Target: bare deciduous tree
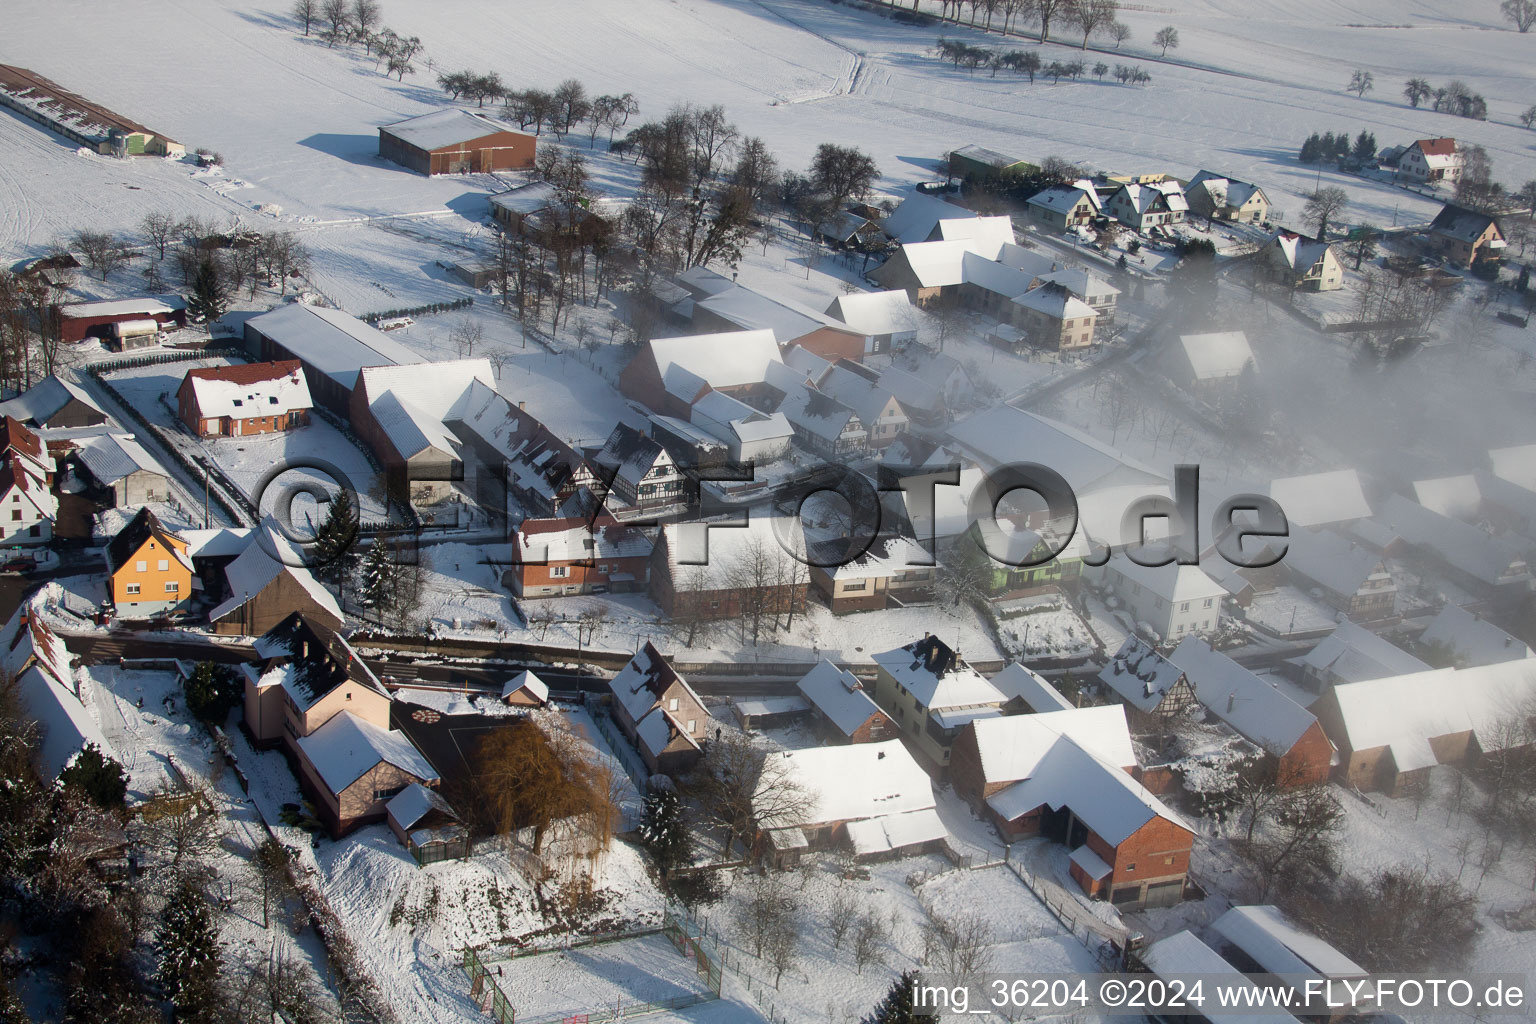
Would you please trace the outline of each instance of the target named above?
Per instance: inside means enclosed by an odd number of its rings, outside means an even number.
[[[110,273],[126,264],[132,257],[132,250],[115,235],[109,232],[79,231],[71,237],[70,246],[81,254],[83,262],[105,281]]]
[[[759,745],[744,733],[730,729],[708,743],[700,759],[683,783],[682,791],[698,805],[703,820],[727,831],[729,839],[750,847],[754,832],[802,824],[814,803],[814,796],[790,775],[782,754]]]

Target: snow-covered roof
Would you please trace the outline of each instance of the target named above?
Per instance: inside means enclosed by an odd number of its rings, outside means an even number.
[[[1391,577],[1380,557],[1332,530],[1312,530],[1300,527],[1291,530],[1283,564],[1290,572],[1342,595],[1353,595],[1368,581],[1389,582]]]
[[[235,418],[284,416],[293,411],[311,409],[313,404],[301,364],[297,359],[277,362],[198,368],[188,371],[186,379],[194,397],[197,409],[202,416]]]
[[[1492,226],[1497,231],[1497,219],[1489,214],[1464,208],[1447,203],[1431,222],[1430,233],[1470,244],[1476,241]]]
[[[976,163],[985,164],[999,170],[1025,162],[1020,158],[1009,155],[975,144],[968,144],[952,151],[950,156],[958,156]]]
[[[1158,816],[1192,833],[1194,829],[1124,770],[1095,756],[1070,735],[1060,734],[1032,767],[1029,776],[990,796],[986,802],[1002,819],[1010,821],[1043,806],[1056,810],[1066,807],[1106,842],[1117,846]],[[1036,716],[1015,716],[1027,719]],[[988,720],[1005,722],[1011,719]]]
[[[1413,485],[1415,497],[1419,504],[1439,514],[1453,518],[1464,518],[1476,515],[1482,505],[1482,497],[1476,475],[1470,473],[1438,478],[1414,481]]]
[[[860,680],[845,669],[839,668],[823,658],[797,684],[798,691],[837,728],[846,736],[850,736],[872,716],[886,717],[885,714],[862,687]]]
[[[1026,273],[1033,279],[1042,277],[1062,269],[1060,264],[1050,255],[1015,244],[1007,244],[1002,247],[997,256],[997,261]]]
[[[1299,660],[1301,664],[1318,672],[1326,672],[1333,683],[1352,682],[1430,670],[1430,666],[1381,637],[1346,619]]]
[[[1002,403],[950,426],[948,435],[987,469],[1018,462],[1037,462],[1062,475],[1082,499],[1088,492],[1115,484],[1164,484],[1161,474],[1093,437],[1070,426]]]
[[[1254,361],[1253,353],[1244,333],[1240,331],[1221,332],[1179,335],[1179,342],[1196,380],[1220,379],[1240,376]]]
[[[361,371],[360,384],[371,402],[387,392],[393,392],[410,405],[438,419],[447,418],[461,395],[476,381],[494,390],[495,377],[489,360],[483,357],[404,366],[395,365],[368,367]]]
[[[767,755],[774,766],[763,773],[764,786],[776,786],[781,778],[800,786],[810,798],[802,820],[785,824],[804,826],[881,817],[935,809],[932,780],[899,739],[878,742],[840,745],[771,752]]]
[[[1222,976],[1222,985],[1233,991],[1240,989],[1253,990],[1252,1004],[1256,1009],[1250,1013],[1222,1013],[1222,1020],[1231,1024],[1295,1024],[1296,1017],[1281,1009],[1261,1009],[1269,993],[1260,993],[1256,984],[1190,931],[1183,930],[1152,943],[1137,955],[1154,974],[1164,978],[1198,975]]]
[[[1081,869],[1091,880],[1100,881],[1112,874],[1112,867],[1107,863],[1085,843],[1074,850],[1069,855],[1069,862]]]
[[[1272,905],[1234,907],[1213,922],[1211,928],[1214,933],[1241,950],[1267,973],[1279,975],[1305,975],[1337,979],[1363,976],[1367,972],[1327,942],[1300,929]]]
[[[935,809],[927,808],[917,810],[879,816],[849,823],[846,828],[847,836],[857,856],[869,856],[907,849],[916,845],[947,839],[948,832]]]
[[[148,316],[169,314],[185,308],[185,303],[177,296],[145,296],[125,299],[79,302],[60,306],[59,315],[66,319],[130,316]]]
[[[1527,444],[1489,450],[1489,456],[1495,476],[1531,491],[1536,491],[1536,444]]]
[[[748,443],[790,437],[794,431],[783,412],[764,413],[722,392],[711,391],[694,404],[691,410],[691,418],[694,424],[716,432],[724,440],[734,443]]]
[[[43,425],[72,401],[77,401],[85,405],[105,419],[107,415],[80,387],[51,374],[20,395],[0,403],[0,416],[11,417],[38,427]]]
[[[665,466],[671,466],[670,457],[659,443],[627,424],[617,423],[606,439],[603,446],[592,458],[593,462],[614,472],[616,479],[621,479],[636,487],[659,463]]]
[[[519,557],[524,561],[573,562],[600,559],[643,557],[652,551],[653,541],[641,528],[618,523],[611,516],[601,515],[592,520],[582,517],[571,517],[548,519],[524,519],[516,533]]]
[[[40,769],[48,779],[56,778],[88,743],[96,745],[105,756],[112,756],[114,752],[91,711],[84,706],[78,696],[62,682],[35,665],[23,671],[16,681],[16,691],[23,709],[28,716],[39,724],[41,736],[32,753]]]
[[[1441,646],[1469,665],[1481,665],[1532,658],[1532,650],[1527,644],[1508,633],[1490,621],[1458,605],[1447,604],[1418,637],[1420,644]]]
[[[1317,720],[1311,712],[1295,702],[1275,687],[1197,637],[1186,637],[1168,658],[1184,672],[1202,705],[1244,737],[1277,757],[1286,754]]]
[[[1019,698],[1034,712],[1041,713],[1046,712],[1071,710],[1075,707],[1048,681],[1037,673],[1013,661],[990,679],[993,686],[1010,699]]]
[[[454,457],[459,447],[459,440],[441,419],[420,408],[396,391],[388,390],[368,404],[369,410],[385,437],[402,459],[408,460],[424,452],[434,450],[448,457]]]
[[[938,226],[940,238],[947,241],[965,240],[975,243],[978,251],[995,256],[1004,244],[1014,244],[1014,231],[1011,218],[1007,215],[973,217],[968,219],[948,219],[939,222]]]
[[[1059,320],[1097,318],[1099,312],[1064,287],[1042,284],[1012,298],[1011,303]]]
[[[361,368],[393,364],[410,365],[426,363],[423,357],[370,325],[338,310],[298,303],[291,303],[247,320],[246,326],[272,339],[289,353],[347,390],[353,389]]]
[[[855,429],[867,433],[867,425],[855,422],[859,419],[853,409],[823,391],[807,384],[788,391],[778,411],[790,424],[815,437],[822,438],[830,442]]]
[[[1278,252],[1286,265],[1298,276],[1304,276],[1325,259],[1331,247],[1326,243],[1312,239],[1291,231],[1279,230],[1271,239],[1268,245]]]
[[[798,519],[758,513],[753,510],[744,526],[727,526],[721,523],[707,524],[702,522],[670,523],[663,525],[658,543],[664,538],[673,586],[680,591],[725,590],[738,588],[743,584],[733,576],[735,569],[748,557],[761,550],[771,559],[787,564],[793,558],[788,547],[804,558],[804,538]],[[703,558],[705,564],[684,563],[680,559],[685,556],[691,559]],[[707,553],[698,545],[707,542]]]
[[[846,538],[833,538],[812,546],[812,553],[819,562],[837,562],[822,567],[822,571],[835,580],[886,579],[915,570],[932,570],[931,557],[915,540],[898,536],[885,536],[872,540],[867,549],[856,557],[849,559],[845,557],[848,550]]]
[[[47,623],[42,614],[43,604],[40,592],[18,606],[0,634],[0,665],[7,674],[14,676],[20,674],[29,664],[38,663],[56,681],[73,689],[73,676],[68,648]]]
[[[446,108],[382,126],[380,130],[422,150],[431,151],[477,140],[493,134],[505,132],[520,135],[529,135],[515,126],[488,116],[482,112],[460,108]]]
[[[1190,181],[1186,194],[1204,191],[1209,197],[1214,210],[1226,208],[1237,210],[1257,196],[1267,204],[1268,199],[1259,186],[1202,169]]]
[[[457,816],[445,799],[435,790],[417,783],[411,783],[386,803],[386,813],[401,829],[407,833],[430,812],[435,811],[456,819]]]
[[[1311,527],[1371,517],[1372,512],[1364,493],[1358,473],[1351,468],[1277,479],[1270,484],[1269,496],[1278,503],[1290,524]]]
[[[962,282],[991,293],[1011,298],[1028,291],[1034,279],[1026,272],[987,258],[975,251],[966,251],[961,258]]]
[[[1197,565],[1183,565],[1175,562],[1160,566],[1144,566],[1132,560],[1123,552],[1116,552],[1108,564],[1123,577],[1170,603],[1223,598],[1226,590]]]
[[[884,220],[881,225],[886,234],[903,244],[927,241],[933,237],[938,226],[942,221],[954,219],[974,219],[977,215],[972,211],[931,196],[915,195],[903,200]]]
[[[1478,526],[1439,514],[1397,494],[1391,494],[1382,507],[1380,520],[1391,530],[1410,543],[1433,551],[1449,564],[1485,583],[1496,586],[1528,579],[1528,569],[1524,556],[1524,543],[1518,538],[1493,536]]]
[[[559,189],[554,185],[546,181],[535,181],[519,185],[507,191],[491,195],[488,200],[492,206],[519,215],[529,215],[539,212],[555,202],[559,195]]]
[[[223,527],[182,531],[180,535],[187,545],[187,555],[191,558],[232,558],[244,551],[249,543],[252,530],[247,527]]]
[[[866,426],[872,426],[883,419],[889,420],[895,418],[905,419],[904,413],[891,394],[868,376],[841,364],[834,364],[818,383],[819,390],[831,396],[854,410]]]
[[[1025,204],[1041,207],[1063,215],[1069,213],[1086,197],[1096,213],[1102,208],[1096,191],[1089,182],[1085,181],[1070,185],[1054,185],[1030,197]]]
[[[701,707],[703,702],[680,674],[675,671],[663,655],[648,641],[608,683],[611,694],[637,722],[658,705],[662,694],[674,684],[679,685]]]
[[[1152,712],[1161,704],[1168,692],[1184,675],[1182,670],[1137,636],[1127,637],[1113,657],[1098,675],[1098,679],[1131,705],[1145,712]]]
[[[524,690],[540,702],[547,702],[549,695],[549,685],[533,672],[526,670],[510,678],[504,685],[501,695],[502,699],[506,699],[516,692]]]
[[[422,782],[440,781],[437,773],[404,733],[396,730],[385,730],[344,710],[333,716],[314,732],[297,740],[299,747],[329,790],[338,796],[381,762],[388,763]]]
[[[246,547],[224,570],[231,597],[209,612],[209,621],[218,621],[241,607],[285,573],[301,587],[310,599],[340,622],[344,617],[335,597],[317,580],[305,565],[303,558],[269,516],[258,531],[254,531]]]
[[[1152,210],[1160,203],[1171,212],[1182,212],[1188,210],[1188,204],[1181,185],[1175,180],[1166,180],[1161,182],[1140,184],[1134,183],[1123,185],[1119,193],[1138,215],[1144,215]]]
[[[965,280],[964,261],[967,254],[983,255],[975,242],[968,240],[946,241],[939,240],[902,244],[900,252],[921,288],[939,288],[957,286]]]
[[[356,684],[388,698],[390,693],[345,638],[323,624],[311,621],[300,612],[294,612],[253,642],[252,646],[258,658],[270,663],[269,669],[282,669],[279,680],[297,708],[306,711],[340,685]]]
[[[120,434],[101,434],[82,441],[78,450],[78,457],[96,480],[104,486],[110,486],[135,472],[147,472],[167,479],[169,475],[165,468],[130,435]]]
[[[823,328],[830,327],[848,331],[847,327],[832,317],[786,299],[773,298],[741,285],[735,286],[695,302],[695,309],[704,309],[744,330],[769,330],[782,346]]]
[[[961,659],[958,652],[951,649],[936,636],[931,635],[898,648],[873,655],[873,660],[913,697],[920,707],[931,709],[960,708],[982,705],[999,705],[1006,700],[1006,696]]]
[[[672,366],[680,366],[715,388],[733,387],[762,382],[766,376],[768,364],[783,362],[772,330],[758,329],[662,339],[654,339],[648,343],[658,370],[664,377]]]
[[[1338,685],[1332,691],[1349,748],[1360,751],[1389,746],[1399,772],[1431,766],[1438,761],[1429,739],[1472,731],[1484,752],[1502,749],[1516,732],[1500,726],[1518,717],[1536,695],[1536,659],[1524,659],[1458,669],[1441,669]]]
[[[1118,296],[1121,292],[1115,286],[1083,269],[1067,268],[1036,275],[1039,283],[1052,283],[1064,287],[1073,295],[1086,301],[1107,299]]]
[[[1035,774],[1041,760],[1060,737],[1069,736],[1097,758],[1116,768],[1134,768],[1136,760],[1123,707],[1119,703],[1099,706],[981,719],[973,724],[984,779],[987,784],[1017,781]]]
[[[916,330],[917,316],[904,289],[845,294],[834,298],[825,311],[828,315],[841,321],[855,331],[867,336],[891,335]]]
[[[691,746],[697,750],[700,746],[699,741],[687,732],[682,722],[664,707],[656,706],[636,723],[636,736],[642,748],[654,758],[660,756],[676,737],[681,737]]]

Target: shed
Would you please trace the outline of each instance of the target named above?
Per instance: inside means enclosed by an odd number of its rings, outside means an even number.
[[[379,127],[379,156],[422,174],[484,173],[533,167],[537,143],[535,136],[480,112],[461,108],[447,108]]]

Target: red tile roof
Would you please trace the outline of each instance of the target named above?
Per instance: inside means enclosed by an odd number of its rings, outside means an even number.
[[[1414,144],[1426,155],[1450,156],[1456,154],[1455,138],[1436,138],[1430,139],[1417,140]]]
[[[0,423],[0,453],[13,448],[39,461],[43,458],[43,449],[37,436],[18,421],[6,415]]]
[[[298,360],[279,361],[201,368],[188,370],[187,378],[224,381],[242,385],[248,385],[275,380],[300,372],[302,363]]]

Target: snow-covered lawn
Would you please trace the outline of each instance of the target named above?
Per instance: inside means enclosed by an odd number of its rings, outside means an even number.
[[[1342,614],[1294,586],[1285,585],[1268,592],[1256,594],[1246,611],[1246,618],[1271,633],[1284,637],[1294,633],[1304,635],[1330,629],[1337,623]]]
[[[692,959],[683,956],[664,934],[651,935],[490,963],[498,983],[521,1019],[532,1020],[606,1011],[618,1014],[637,1003],[657,1003],[711,992]]]

